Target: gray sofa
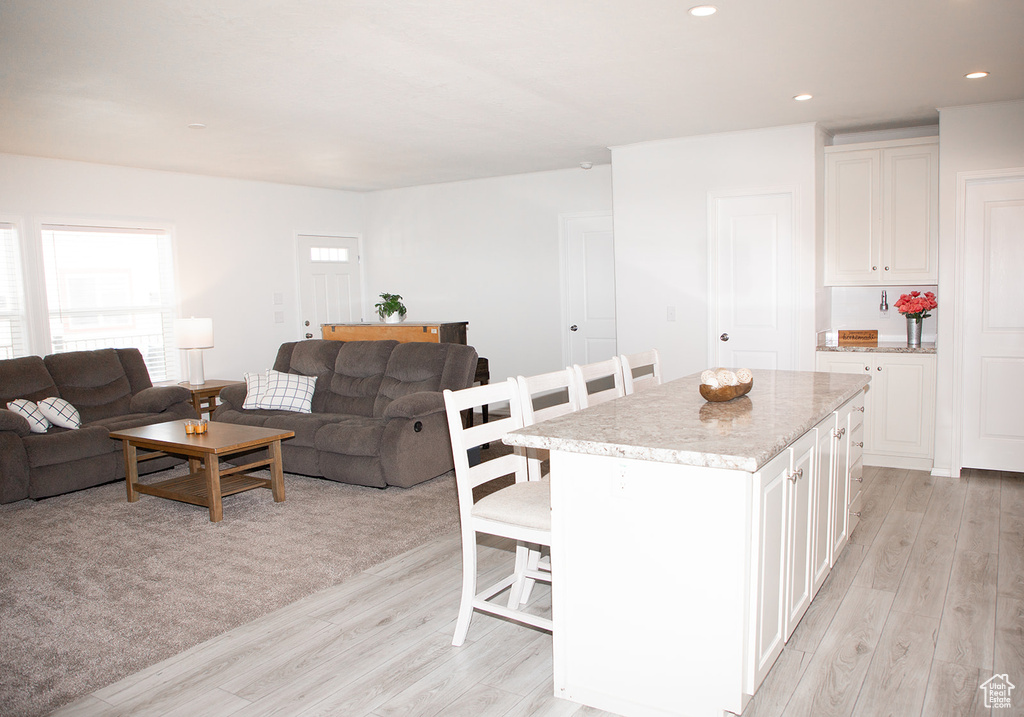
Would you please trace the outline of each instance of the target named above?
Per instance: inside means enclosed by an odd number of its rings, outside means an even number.
[[[212,420],[293,430],[296,436],[281,443],[284,471],[379,488],[390,485],[409,487],[452,470],[453,462],[442,393],[444,389],[460,390],[473,384],[478,357],[475,348],[458,344],[400,343],[393,341],[355,341],[310,340],[282,344],[272,369],[317,377],[310,413],[241,408],[247,394],[245,385],[227,386],[220,394],[221,403]]]
[[[9,503],[27,498],[40,499],[125,478],[122,444],[109,438],[109,431],[183,418],[196,418],[189,390],[178,386],[154,387],[141,354],[136,348],[74,352],[0,360],[0,503]],[[48,397],[59,397],[71,403],[79,412],[83,425],[75,430],[53,426],[45,433],[32,433],[25,417],[6,409],[7,402],[21,398],[36,402]],[[139,471],[146,473],[164,469],[181,462],[179,458],[165,457],[142,463]]]

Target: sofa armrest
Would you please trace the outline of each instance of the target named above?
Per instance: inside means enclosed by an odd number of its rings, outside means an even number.
[[[221,405],[227,404],[228,406],[237,410],[241,409],[247,395],[247,386],[244,382],[240,384],[234,384],[226,386],[221,390],[218,396],[218,400]]]
[[[22,437],[31,434],[30,426],[26,418],[8,409],[0,409],[0,431],[11,431]]]
[[[439,412],[444,412],[445,408],[442,392],[423,391],[409,394],[395,399],[384,409],[383,416],[385,420],[396,418],[414,419],[421,418]]]
[[[162,386],[146,388],[131,397],[130,410],[134,413],[160,413],[165,411],[176,404],[184,402],[191,405],[191,392],[186,388],[179,386]]]

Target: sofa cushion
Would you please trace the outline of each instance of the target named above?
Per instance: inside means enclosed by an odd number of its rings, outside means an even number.
[[[333,371],[326,382],[327,390],[320,393],[320,400],[313,403],[315,411],[370,417],[373,413],[374,404],[391,354],[398,341],[361,341],[345,342],[339,351]]]
[[[381,447],[381,439],[387,425],[386,420],[361,417],[348,417],[336,422],[325,425],[317,432],[315,439],[315,447],[322,452],[336,453],[354,456],[379,456]]]
[[[82,351],[48,355],[44,362],[58,389],[59,395],[77,408],[84,423],[130,412],[131,386],[117,352],[113,349],[102,349],[93,351]]]
[[[5,404],[10,401],[21,398],[36,402],[44,398],[54,396],[60,396],[58,389],[45,365],[43,358],[36,356],[28,356],[0,361],[0,400]]]
[[[175,419],[169,419],[167,415],[161,413],[143,412],[137,412],[119,416],[115,416],[98,420],[87,425],[92,426],[101,426],[110,432],[159,423]]]
[[[118,442],[110,440],[107,428],[98,425],[84,427],[78,430],[69,430],[58,428],[51,428],[47,434],[32,434],[22,439],[28,459],[29,466],[33,468],[70,462],[85,458],[107,454],[122,449]]]
[[[422,391],[438,391],[448,388],[459,390],[470,385],[476,364],[476,351],[472,347],[447,343],[438,344],[411,342],[397,345],[391,355],[374,407],[374,416],[380,417],[390,402],[401,396]],[[471,361],[473,367],[467,367]]]
[[[67,401],[60,398],[52,397],[41,400],[38,405],[39,410],[52,425],[74,430],[80,428],[81,424],[80,414],[74,406]]]
[[[16,399],[6,404],[8,410],[22,417],[28,424],[30,431],[34,433],[45,433],[50,427],[51,423],[40,409],[37,404],[26,399]]]
[[[274,409],[304,413],[310,413],[313,394],[317,380],[316,376],[283,373],[271,370],[268,374],[267,390],[260,396],[258,403],[259,408],[274,410]]]
[[[268,428],[274,428],[293,431],[295,436],[287,441],[288,446],[298,446],[315,447],[315,436],[322,427],[329,424],[344,420],[347,416],[337,414],[315,413],[297,413],[289,412],[267,417],[262,425]]]
[[[133,396],[130,401],[130,412],[135,413],[161,413],[177,403],[188,402],[191,406],[191,394],[189,390],[181,386],[161,386],[144,388]]]

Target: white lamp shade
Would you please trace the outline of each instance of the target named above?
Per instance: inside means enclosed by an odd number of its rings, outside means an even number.
[[[176,344],[179,349],[195,349],[212,348],[214,344],[213,323],[212,318],[194,318],[178,319],[174,323]]]

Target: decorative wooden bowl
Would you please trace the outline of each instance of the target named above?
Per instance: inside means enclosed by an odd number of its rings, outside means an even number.
[[[705,400],[713,402],[723,402],[732,400],[748,393],[751,389],[753,384],[752,378],[749,382],[737,385],[724,386],[717,388],[713,388],[705,384],[700,384],[699,389],[702,396]]]

